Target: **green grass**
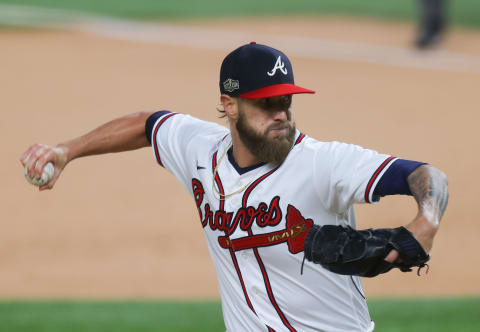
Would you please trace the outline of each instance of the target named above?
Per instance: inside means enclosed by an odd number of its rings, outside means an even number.
[[[409,299],[377,299],[368,301],[371,318],[375,321],[376,327],[375,331],[386,332],[401,332],[405,331],[414,332],[420,331],[427,332],[476,332],[480,331],[480,298],[470,298],[468,299],[421,299],[417,300]]]
[[[101,332],[139,332],[162,331],[174,332],[201,331],[225,331],[220,304],[213,301],[202,302],[142,301],[114,302],[95,301],[91,302],[55,301],[48,302],[38,301],[14,301],[10,302],[0,302],[0,331],[11,332]]]
[[[0,0],[0,3],[8,4],[27,5],[79,10],[106,15],[110,15],[131,18],[149,19],[156,18],[180,18],[255,15],[302,14],[326,14],[330,13],[369,16],[394,19],[414,19],[417,15],[417,0],[282,0],[243,0],[239,1],[217,0],[122,0]],[[480,0],[456,0],[451,2],[451,21],[455,24],[480,27]]]
[[[225,331],[221,310],[220,303],[215,301],[193,302],[163,301],[129,301],[125,302],[103,301],[1,301],[0,306],[0,331],[17,332],[68,332],[86,331],[90,332],[129,331],[141,332],[152,331],[184,332]],[[370,313],[376,324],[376,331],[385,332],[430,332],[467,332],[480,331],[480,298],[461,299],[377,299],[369,300]]]

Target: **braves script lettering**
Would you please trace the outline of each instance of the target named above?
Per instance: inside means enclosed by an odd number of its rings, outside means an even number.
[[[268,205],[261,201],[256,208],[252,206],[242,207],[235,213],[222,210],[212,211],[209,203],[206,203],[202,211],[202,205],[205,193],[202,183],[196,179],[192,179],[192,188],[196,204],[202,224],[204,228],[209,224],[210,229],[222,231],[225,235],[218,236],[218,244],[223,248],[236,251],[259,247],[275,245],[286,242],[289,251],[293,254],[303,251],[305,239],[308,232],[313,226],[313,221],[303,217],[299,210],[292,205],[287,205],[287,214],[285,218],[285,229],[253,235],[249,232],[248,236],[238,238],[231,240],[229,235],[233,234],[238,227],[244,231],[249,231],[254,221],[260,227],[275,226],[279,224],[282,219],[282,211],[279,204],[280,197],[275,195]]]
[[[201,207],[205,193],[202,183],[197,179],[192,179],[192,185],[193,193],[196,204],[203,227],[209,226],[213,230],[225,231],[227,235],[231,235],[237,227],[245,231],[249,229],[255,221],[259,227],[273,226],[277,225],[282,219],[282,212],[279,205],[280,196],[275,196],[268,205],[262,201],[257,207],[249,206],[238,209],[235,214],[232,212],[228,212],[221,210],[212,211],[210,204],[206,203],[203,209]]]

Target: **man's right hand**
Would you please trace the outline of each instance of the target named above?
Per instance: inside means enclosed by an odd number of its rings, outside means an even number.
[[[49,182],[39,188],[40,191],[48,189],[52,189],[61,173],[68,162],[67,154],[68,150],[66,147],[62,146],[51,147],[51,146],[40,144],[35,144],[26,150],[21,157],[20,161],[24,167],[27,166],[28,175],[33,178],[40,178],[44,167],[50,161],[54,166],[54,176]]]
[[[62,143],[54,147],[41,144],[36,144],[32,146],[21,156],[20,160],[23,166],[28,165],[27,171],[30,177],[40,178],[44,167],[49,161],[54,165],[54,175],[51,181],[40,187],[40,190],[52,189],[62,171],[69,162],[77,158],[93,155],[134,150],[149,146],[150,144],[145,134],[145,125],[146,121],[154,112],[138,112],[138,113],[126,115],[106,123],[84,135]]]

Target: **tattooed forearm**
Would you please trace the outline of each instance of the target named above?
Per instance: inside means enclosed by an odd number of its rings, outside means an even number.
[[[434,167],[427,165],[422,165],[409,175],[408,179],[408,183],[412,194],[416,200],[419,208],[419,212],[423,214],[431,222],[435,225],[439,224],[448,203],[449,196],[447,179],[444,173]]]

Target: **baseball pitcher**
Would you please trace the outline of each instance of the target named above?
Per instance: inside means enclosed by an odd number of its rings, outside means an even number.
[[[173,173],[193,198],[217,274],[226,331],[313,331],[373,331],[374,325],[370,318],[360,277],[372,277],[396,268],[406,271],[426,266],[434,238],[447,205],[448,195],[446,176],[440,171],[425,163],[401,159],[349,144],[337,142],[320,142],[296,129],[292,109],[292,95],[315,92],[295,85],[292,66],[287,56],[280,51],[264,45],[251,43],[239,47],[224,58],[220,71],[220,111],[228,122],[228,127],[201,120],[188,115],[165,110],[151,113],[137,113],[111,121],[85,135],[52,147],[38,144],[30,147],[20,159],[31,178],[40,178],[45,165],[50,162],[54,165],[54,175],[40,190],[52,189],[66,165],[74,159],[91,155],[132,150],[151,146],[155,161],[162,167]],[[418,213],[401,228],[357,230],[353,207],[357,203],[377,203],[383,195],[412,195],[418,205]]]

